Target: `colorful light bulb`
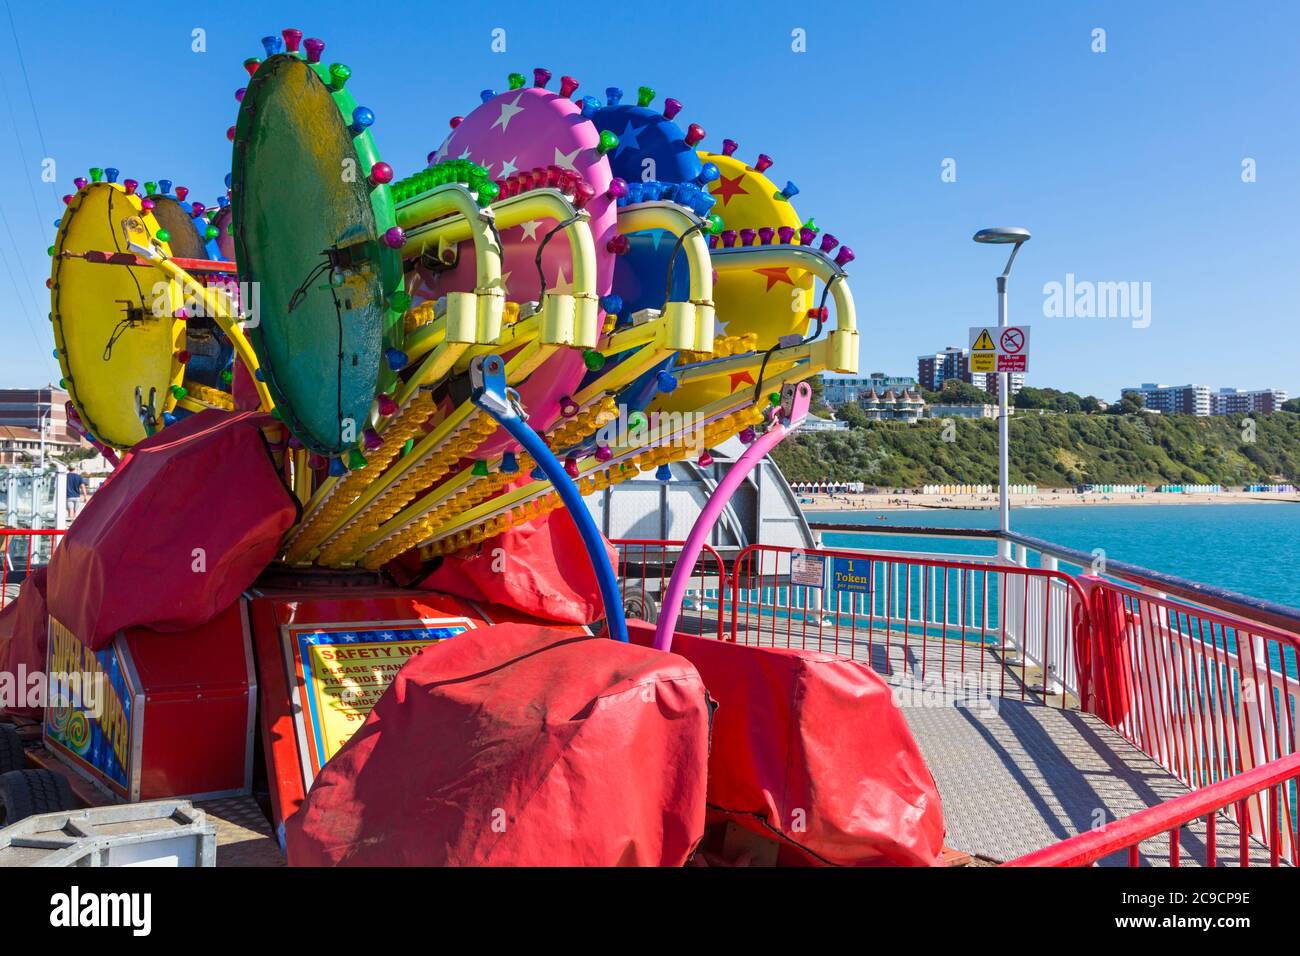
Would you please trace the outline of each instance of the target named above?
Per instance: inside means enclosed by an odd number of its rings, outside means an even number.
[[[372,125],[375,120],[375,116],[372,110],[364,106],[358,106],[353,110],[350,128],[354,136],[359,135]]]

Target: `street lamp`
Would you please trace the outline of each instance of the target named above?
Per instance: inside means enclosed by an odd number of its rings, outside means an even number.
[[[1022,244],[1031,238],[1029,230],[1018,227],[993,227],[979,230],[973,237],[976,243],[1003,245],[1012,244],[1013,248],[1002,273],[997,277],[998,313],[998,327],[1005,327],[1009,324],[1007,290],[1007,282],[1016,256]],[[998,372],[999,433],[999,529],[1004,535],[1010,531],[1009,510],[1009,430],[1008,407],[1009,373]],[[999,553],[1004,557],[1009,557],[1010,549],[1009,542],[1002,538],[999,542]]]

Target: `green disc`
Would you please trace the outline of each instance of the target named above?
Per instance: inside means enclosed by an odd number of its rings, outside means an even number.
[[[326,64],[308,64],[298,54],[279,54],[262,63],[248,85],[239,113],[233,151],[232,197],[235,249],[241,280],[256,284],[257,312],[248,328],[271,394],[287,426],[311,451],[334,456],[355,445],[367,424],[377,388],[393,378],[384,361],[385,347],[400,347],[401,316],[388,307],[392,296],[403,287],[400,254],[382,240],[395,221],[389,186],[371,184],[368,173],[378,158],[368,130],[355,135],[349,124],[356,104],[345,88],[333,83]]]

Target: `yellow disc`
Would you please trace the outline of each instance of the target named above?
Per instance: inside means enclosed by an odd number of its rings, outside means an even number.
[[[718,269],[713,296],[716,305],[715,336],[732,338],[755,333],[759,352],[768,349],[786,334],[806,332],[813,280],[806,270],[795,268],[749,268],[742,270]],[[791,227],[797,232],[801,222],[790,203],[777,197],[778,187],[764,175],[731,155],[700,152],[701,161],[716,164],[721,175],[708,188],[717,201],[712,211],[722,217],[724,230],[739,232],[744,229]],[[672,411],[697,409],[745,389],[754,390],[761,356],[750,368],[694,384],[686,384],[669,393],[661,393],[652,405],[653,409]]]
[[[54,246],[51,295],[51,317],[64,383],[85,425],[96,439],[123,450],[147,435],[138,413],[136,388],[147,405],[152,390],[158,419],[177,403],[170,387],[181,384],[184,368],[177,357],[185,342],[185,321],[174,317],[184,298],[177,283],[156,267],[90,262],[80,256],[85,253],[129,254],[122,228],[122,220],[132,216],[141,220],[152,237],[159,227],[152,214],[144,211],[139,198],[118,184],[101,182],[82,187],[65,210]],[[159,243],[165,256],[171,255],[166,243]]]

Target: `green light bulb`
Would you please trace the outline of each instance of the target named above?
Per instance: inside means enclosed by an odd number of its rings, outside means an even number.
[[[715,235],[720,234],[724,228],[724,223],[722,217],[716,213],[712,213],[707,217],[708,227],[708,233]]]
[[[210,225],[206,227],[204,234],[207,240],[215,240],[219,235],[219,229],[214,225]]]
[[[348,461],[348,467],[352,470],[357,470],[365,467],[368,462],[360,450],[354,448],[349,452]]]
[[[524,76],[519,73],[511,73],[508,77],[509,89],[513,90],[522,89],[526,81]]]
[[[331,79],[331,87],[336,90],[342,90],[352,74],[350,68],[341,63],[336,63],[330,66],[329,71]]]
[[[479,459],[481,460],[476,460],[472,468],[472,474],[475,476],[487,476],[489,473],[488,465],[486,460]]]
[[[597,151],[600,155],[604,155],[619,146],[619,140],[616,134],[609,130],[605,130],[600,133]]]
[[[187,391],[182,385],[171,385],[170,390],[173,397],[177,400],[183,399],[187,395]]]
[[[88,171],[92,180],[92,181],[97,183],[102,181],[103,175],[103,168],[93,167]]]
[[[156,194],[157,190],[157,183],[153,181],[148,181],[144,183],[147,196],[152,196]]]
[[[584,363],[589,371],[598,371],[604,367],[605,363],[605,358],[603,354],[595,350],[588,349],[583,352]]]
[[[155,235],[158,241],[166,243],[171,241],[171,236],[168,230],[160,228],[157,231]]]
[[[404,291],[397,291],[389,298],[389,309],[399,313],[405,313],[410,308],[412,301],[411,296]]]
[[[654,99],[656,95],[655,90],[647,86],[641,86],[638,90],[638,99],[637,104],[641,107],[648,107]]]

